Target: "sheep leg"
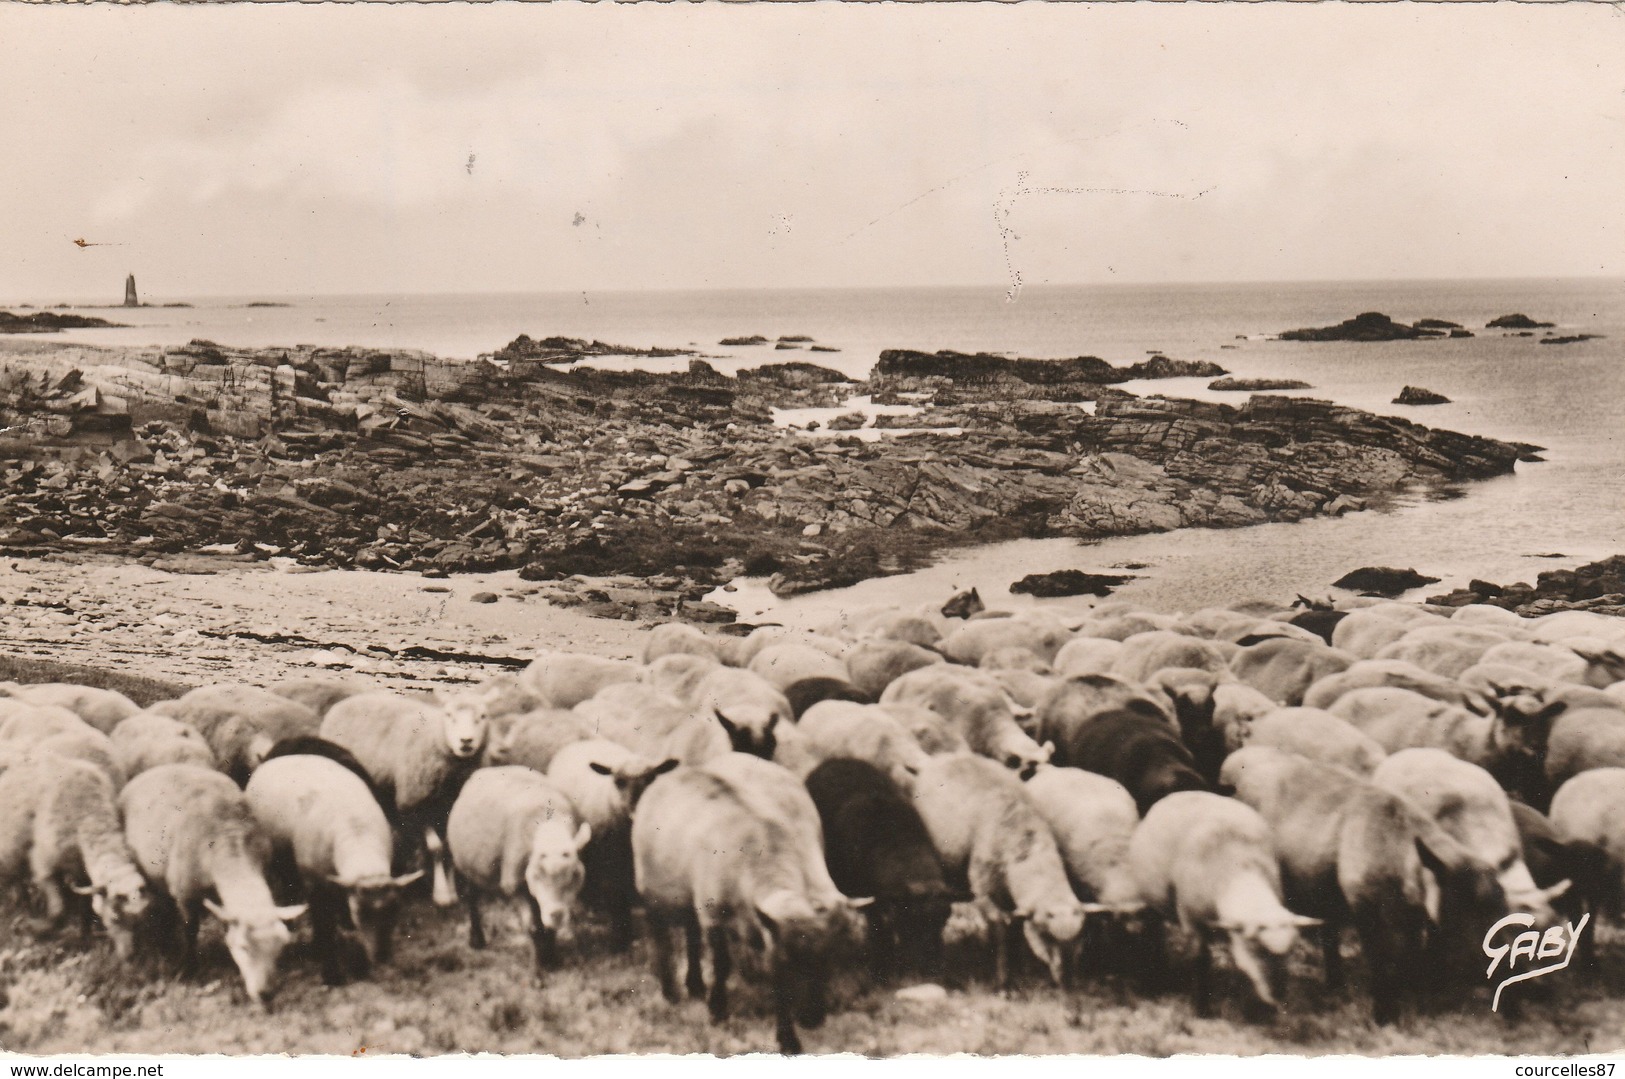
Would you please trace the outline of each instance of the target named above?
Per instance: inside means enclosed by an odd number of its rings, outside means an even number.
[[[457,897],[452,881],[447,852],[444,844],[433,825],[426,825],[424,829],[424,846],[431,864],[433,876],[432,898],[435,905],[442,908],[448,908],[455,905]]]
[[[197,942],[203,911],[201,899],[194,899],[180,906],[180,917],[182,937],[182,955],[180,973],[183,978],[195,978],[200,970]]]
[[[895,969],[894,938],[895,933],[890,911],[877,909],[881,905],[877,903],[870,906],[865,912],[868,927],[867,942],[868,964],[871,976],[879,982],[891,977]]]
[[[393,935],[399,916],[398,908],[392,907],[378,915],[378,920],[374,930],[375,947],[374,952],[377,964],[386,964],[392,962],[393,952]]]
[[[712,958],[713,978],[708,1001],[709,1014],[713,1023],[720,1023],[727,1018],[729,1010],[727,983],[731,970],[731,959],[727,929],[723,926],[713,925],[706,928],[706,936]]]
[[[795,1028],[794,1015],[794,972],[786,961],[782,951],[777,951],[773,960],[773,983],[777,1042],[780,1052],[786,1055],[799,1055],[802,1051],[802,1046]]]
[[[1142,973],[1142,990],[1151,993],[1161,992],[1167,988],[1169,976],[1166,941],[1166,924],[1161,916],[1151,911],[1146,911],[1142,918],[1142,929],[1140,948],[1143,954],[1140,966]]]
[[[1212,947],[1210,931],[1207,926],[1200,926],[1196,929],[1198,940],[1198,949],[1193,984],[1193,1000],[1195,1011],[1198,1017],[1209,1018],[1213,1016],[1212,987]]]
[[[1346,984],[1345,972],[1341,949],[1341,926],[1328,922],[1320,928],[1326,988],[1333,991],[1342,991]]]
[[[535,967],[538,974],[558,966],[557,932],[543,923],[538,903],[527,892],[528,915]]]
[[[1356,927],[1361,944],[1361,950],[1369,966],[1373,1022],[1379,1026],[1392,1024],[1399,1015],[1399,996],[1403,979],[1398,974],[1394,950],[1386,928],[1372,913],[1367,912],[1357,916]]]
[[[468,944],[471,948],[477,950],[485,948],[487,943],[482,921],[479,898],[477,891],[471,882],[462,881],[462,898],[468,914],[469,922]]]
[[[690,999],[703,999],[706,995],[706,987],[702,966],[702,933],[697,917],[690,911],[684,921],[684,931],[686,940],[687,964],[685,984]]]
[[[649,928],[653,943],[656,972],[660,982],[663,996],[670,1004],[678,1004],[681,998],[677,986],[675,974],[675,959],[672,942],[673,919],[671,913],[650,909],[649,914]]]
[[[321,957],[322,982],[330,987],[344,984],[345,976],[337,936],[335,903],[331,888],[320,887],[312,891],[310,908],[313,943]]]

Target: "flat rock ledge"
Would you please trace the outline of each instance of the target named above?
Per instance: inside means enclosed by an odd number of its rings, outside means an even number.
[[[888,352],[863,384],[810,364],[721,375],[697,357],[679,374],[605,371],[541,358],[567,339],[546,339],[532,359],[513,353],[505,363],[453,361],[410,350],[300,348],[239,350],[203,342],[172,348],[114,349],[12,339],[0,349],[0,552],[99,552],[151,561],[187,552],[248,561],[284,557],[302,564],[443,574],[519,567],[529,581],[561,581],[578,574],[662,581],[667,587],[607,603],[617,618],[695,607],[705,592],[742,574],[770,577],[787,593],[914,569],[948,546],[1032,536],[1097,537],[1189,527],[1230,527],[1343,512],[1395,493],[1507,473],[1540,449],[1451,432],[1311,399],[1256,396],[1237,406],[1129,394],[1109,384],[1135,368],[1100,369],[1094,362],[978,360],[963,370],[944,354]],[[865,442],[853,437],[814,437],[772,426],[772,408],[839,405],[860,392],[917,407],[904,421],[923,431]]]

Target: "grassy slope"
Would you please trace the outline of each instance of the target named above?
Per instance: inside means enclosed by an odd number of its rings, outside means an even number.
[[[734,1019],[711,1026],[699,1001],[670,1007],[660,997],[641,941],[630,958],[606,955],[599,927],[589,925],[544,986],[529,977],[529,944],[507,914],[492,908],[493,941],[484,953],[467,949],[461,912],[443,913],[417,902],[404,917],[398,959],[375,980],[333,989],[322,987],[301,932],[283,960],[286,977],[271,1021],[237,1000],[235,973],[211,926],[204,931],[206,974],[198,983],[179,983],[118,968],[105,941],[83,952],[74,945],[38,942],[10,916],[0,928],[0,966],[11,1004],[0,1012],[0,1047],[21,1052],[428,1054],[451,1052],[544,1053],[573,1056],[607,1053],[694,1052],[724,1055],[772,1050],[768,994],[758,985],[736,990]],[[1625,934],[1606,930],[1599,948],[1604,976],[1567,971],[1549,978],[1550,998],[1530,1003],[1519,1020],[1492,1015],[1486,989],[1474,993],[1457,1008],[1377,1030],[1360,992],[1329,995],[1319,985],[1317,968],[1304,964],[1293,979],[1291,1008],[1272,1024],[1248,1024],[1233,1000],[1213,1020],[1196,1019],[1183,995],[1144,999],[1116,978],[1099,978],[1070,995],[1033,982],[1005,996],[975,985],[930,1005],[901,1002],[849,974],[833,990],[835,1008],[826,1026],[803,1037],[808,1052],[851,1052],[886,1056],[910,1053],[1061,1053],[1167,1055],[1183,1053],[1550,1054],[1617,1051],[1625,1046]]]

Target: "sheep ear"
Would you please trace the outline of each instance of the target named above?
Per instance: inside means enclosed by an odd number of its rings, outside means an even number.
[[[720,709],[713,709],[715,717],[729,736],[731,740],[737,733],[738,727],[723,714]]]
[[[1095,903],[1080,903],[1081,908],[1086,916],[1096,914],[1101,914],[1114,912],[1117,908],[1109,904]]]
[[[614,769],[599,762],[595,761],[589,763],[589,768],[596,773],[602,775],[610,776],[614,775]]]
[[[1540,892],[1544,899],[1549,903],[1562,897],[1572,888],[1573,880],[1565,879]]]
[[[681,760],[677,758],[668,758],[653,768],[648,774],[650,778],[661,776],[675,769],[681,764]]]
[[[105,888],[99,887],[93,884],[88,886],[82,886],[75,884],[69,884],[71,891],[78,895],[85,896],[90,896],[98,893],[105,892]]]
[[[1307,928],[1320,926],[1324,924],[1323,920],[1306,916],[1294,915],[1288,924],[1293,927],[1298,928]]]
[[[866,908],[875,902],[874,897],[865,897],[861,898],[848,898],[846,902],[847,907],[854,910]]]
[[[1417,837],[1414,842],[1419,857],[1424,868],[1437,877],[1445,875],[1447,871],[1446,865],[1421,837]]]
[[[1056,750],[1055,742],[1051,740],[1043,743],[1041,747],[1044,754],[1044,762],[1052,761]]]
[[[589,822],[582,821],[574,837],[575,846],[578,851],[585,847],[590,840],[592,835],[592,829]]]
[[[402,876],[396,877],[391,880],[391,884],[397,888],[404,888],[425,875],[426,871],[421,869]]]
[[[232,921],[224,907],[205,897],[202,901],[205,908],[214,916],[222,922],[227,922]]]
[[[291,921],[301,916],[306,912],[308,904],[299,904],[299,905],[279,907],[274,908],[274,912],[279,919],[285,922]]]

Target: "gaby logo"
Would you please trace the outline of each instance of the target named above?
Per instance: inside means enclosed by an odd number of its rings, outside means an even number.
[[[1582,933],[1589,921],[1590,913],[1584,914],[1577,925],[1566,921],[1560,926],[1550,926],[1542,934],[1531,930],[1536,918],[1527,913],[1517,912],[1509,914],[1495,923],[1485,936],[1482,946],[1485,955],[1491,960],[1486,976],[1493,979],[1505,959],[1507,976],[1497,984],[1492,1001],[1492,1010],[1497,1010],[1501,993],[1508,985],[1533,979],[1568,967]],[[1510,943],[1493,943],[1499,934],[1512,927],[1524,927],[1526,931],[1517,934]],[[1527,968],[1515,974],[1521,963]]]

